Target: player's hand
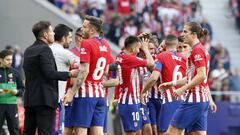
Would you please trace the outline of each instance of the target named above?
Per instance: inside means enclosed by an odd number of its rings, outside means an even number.
[[[143,40],[142,38],[140,42],[141,44],[141,48],[144,52],[147,51],[148,51],[149,39],[145,38],[143,38]]]
[[[72,69],[79,69],[79,64],[76,62],[72,62],[74,63],[70,63],[71,70]]]
[[[72,102],[74,94],[73,96],[71,92],[67,92],[67,95],[66,93],[62,99],[63,105],[67,105]]]
[[[112,104],[114,107],[117,106],[118,102],[118,99],[114,99],[112,103]]]
[[[161,84],[160,84],[158,88],[159,88],[160,91],[164,90],[169,89],[173,86],[172,82],[166,82]]]
[[[15,96],[18,92],[17,90],[9,90],[9,93]]]
[[[172,94],[175,99],[177,99],[186,92],[185,91],[183,88],[184,87],[182,87],[178,89],[173,92],[173,94]]]
[[[74,69],[70,71],[71,75],[71,77],[77,77],[79,72],[79,69]]]
[[[213,102],[215,101],[210,101],[210,103],[211,111],[214,113],[218,112],[217,111],[217,107],[215,103]]]
[[[140,98],[142,99],[140,99],[142,104],[146,105],[147,93],[141,93],[141,94]]]

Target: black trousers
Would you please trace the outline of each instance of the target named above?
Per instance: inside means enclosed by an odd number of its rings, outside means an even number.
[[[51,108],[47,106],[37,106],[35,107],[25,107],[25,112],[24,129],[24,135],[35,135],[36,130],[37,128],[38,134],[39,135],[51,135],[52,133],[53,124],[55,113],[55,109]]]
[[[2,127],[4,123],[5,117],[7,121],[7,123],[8,129],[10,133],[10,135],[19,135],[19,124],[17,104],[0,104],[0,132],[1,134]]]

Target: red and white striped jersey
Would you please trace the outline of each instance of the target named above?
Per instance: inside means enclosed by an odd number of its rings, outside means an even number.
[[[147,67],[140,67],[136,70],[138,70],[139,78],[139,82],[140,80],[139,84],[140,94],[142,91],[144,86],[149,78],[151,74]],[[144,99],[147,101],[148,103],[148,99]]]
[[[89,72],[86,78],[86,79],[79,90],[78,95],[80,97],[105,97],[105,92],[103,88],[102,82],[103,80],[103,76],[110,62],[111,54],[111,50],[106,40],[101,38],[102,37],[95,37],[93,38],[87,39],[82,41],[81,44],[81,52],[80,61],[89,64]]]
[[[157,81],[148,93],[148,98],[159,99],[161,99],[161,93],[158,88],[159,83]]]
[[[185,76],[186,76],[186,60],[180,53],[174,52],[163,52],[157,56],[157,63],[156,61],[154,70],[160,72],[162,77],[162,83],[174,81],[181,79]],[[162,103],[170,102],[178,100],[183,100],[184,96],[179,99],[174,98],[172,95],[172,93],[179,87],[171,87],[173,88],[162,91],[161,92],[163,102]]]
[[[160,101],[161,97],[161,94],[158,88],[158,87],[160,84],[160,78],[154,85],[148,93],[148,98],[159,99]],[[153,53],[151,54],[154,60],[158,60],[155,58],[157,58],[157,54],[155,53]]]
[[[119,75],[120,79],[119,92],[119,103],[124,104],[136,104],[140,103],[140,83],[139,78],[138,67],[145,67],[147,63],[147,61],[134,55],[129,55],[122,52],[117,56],[116,61],[118,62],[119,66]]]
[[[91,82],[93,81],[85,81],[82,85],[78,93],[76,93],[75,97],[105,97],[105,90],[104,90],[102,82],[96,83]]]
[[[137,68],[137,70],[139,75],[139,79],[140,83],[139,81],[140,94],[142,92],[143,88],[146,83],[146,82],[149,78],[151,74],[148,70],[147,67],[141,67]]]
[[[208,52],[201,43],[197,43],[193,48],[187,62],[187,74],[188,82],[190,82],[193,77],[197,74],[197,68],[204,67],[206,68],[206,76],[208,76],[209,69],[210,63],[210,56]],[[209,96],[207,90],[208,85],[207,83],[207,79],[206,79],[198,85],[193,88],[189,89],[187,92],[186,101],[189,102],[208,102],[209,100]]]

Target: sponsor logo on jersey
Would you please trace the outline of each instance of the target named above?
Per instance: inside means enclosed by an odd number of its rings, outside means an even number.
[[[201,61],[203,59],[200,54],[196,54],[194,57],[194,61]]]
[[[81,48],[81,51],[80,49],[81,54],[87,54],[86,50],[84,49],[86,48]]]

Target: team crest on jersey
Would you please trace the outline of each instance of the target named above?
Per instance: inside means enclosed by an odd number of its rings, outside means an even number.
[[[147,119],[147,117],[145,116],[143,116],[143,120],[146,121]]]
[[[134,127],[137,127],[138,126],[138,122],[134,122]]]
[[[106,46],[99,46],[100,51],[108,52],[106,51],[108,51]]]
[[[86,50],[84,49],[86,48],[81,48],[81,51],[80,49],[81,54],[87,54]]]
[[[203,59],[200,54],[196,54],[194,57],[194,61],[201,61]]]

